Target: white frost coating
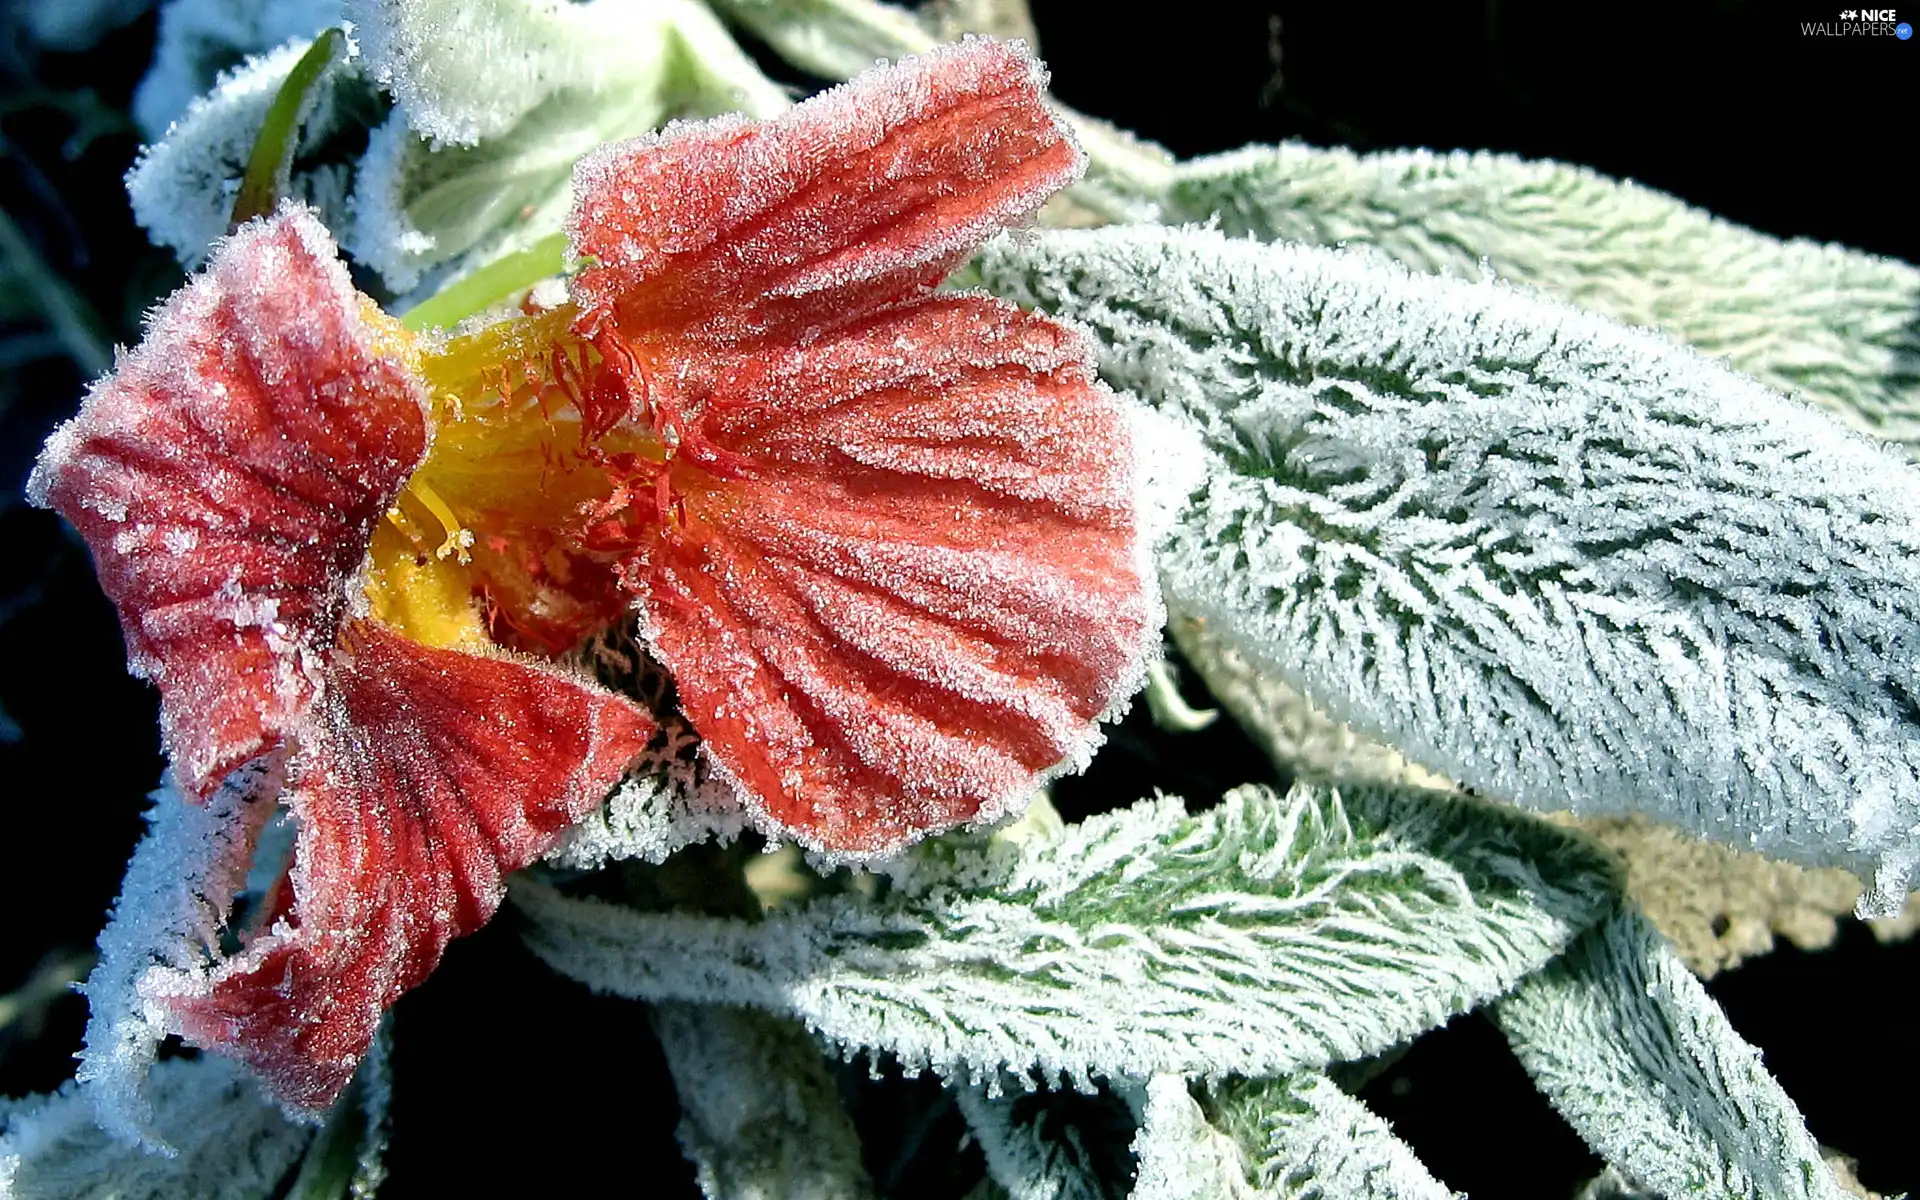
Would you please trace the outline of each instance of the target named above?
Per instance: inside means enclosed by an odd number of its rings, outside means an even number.
[[[1803,240],[1780,241],[1684,205],[1669,195],[1572,166],[1486,153],[1397,152],[1363,156],[1291,143],[1243,150],[1180,164],[1161,203],[1165,223],[1216,221],[1223,232],[1268,240],[1372,247],[1415,269],[1477,279],[1489,268],[1504,279],[1540,287],[1626,324],[1656,326],[1781,390],[1802,392],[1864,431],[1920,450],[1920,270],[1906,263]]]
[[[1009,1200],[1107,1200],[1109,1190],[1100,1181],[1078,1131],[1071,1127],[1049,1129],[1049,1111],[1041,1106],[1025,1118],[1018,1110],[1026,1097],[990,1094],[988,1087],[965,1085],[955,1088],[953,1095],[982,1151],[989,1177],[1007,1193]]]
[[[1052,841],[947,837],[925,843],[893,865],[893,888],[879,904],[843,896],[776,911],[760,923],[676,914],[642,914],[517,880],[511,896],[527,917],[526,940],[554,968],[600,989],[638,998],[752,1005],[799,1018],[835,1044],[891,1052],[905,1067],[982,1080],[1003,1070],[1053,1084],[1102,1076],[1272,1074],[1375,1053],[1503,991],[1548,960],[1615,901],[1612,867],[1584,843],[1518,814],[1442,795],[1365,789],[1344,795],[1302,786],[1282,799],[1263,789],[1242,789],[1198,817],[1165,798],[1089,820]]]
[[[602,0],[580,5],[524,0],[493,0],[476,6],[444,0],[349,0],[347,7],[370,67],[395,92],[399,105],[386,123],[374,131],[354,185],[355,222],[346,246],[399,293],[415,289],[437,269],[456,275],[557,233],[571,206],[570,176],[575,160],[602,143],[651,130],[670,117],[741,109],[758,117],[786,108],[787,99],[727,37],[709,10],[688,0]]]
[[[977,262],[990,288],[1091,325],[1104,341],[1103,375],[1202,426],[1217,467],[1161,559],[1170,609],[1201,620],[1251,663],[1422,764],[1508,800],[1593,814],[1641,810],[1719,840],[1814,865],[1843,865],[1873,881],[1862,909],[1899,903],[1920,853],[1920,503],[1920,469],[1819,414],[1687,350],[1515,287],[1413,275],[1374,256],[1231,241],[1215,233],[1138,228],[995,241]]]
[[[714,0],[714,7],[764,41],[795,67],[826,79],[847,80],[871,68],[875,62],[927,55],[940,41],[913,13],[899,6],[865,0]]]
[[[1758,1050],[1740,1038],[1694,975],[1638,912],[1625,910],[1583,936],[1560,962],[1530,978],[1493,1013],[1535,1083],[1590,1145],[1631,1180],[1661,1195],[1710,1195],[1756,1200],[1840,1200],[1844,1196],[1793,1103],[1763,1067]]]
[[[1204,1106],[1211,1124],[1237,1141],[1248,1167],[1247,1180],[1261,1196],[1308,1197],[1330,1200],[1449,1200],[1456,1195],[1434,1178],[1404,1142],[1395,1137],[1388,1124],[1322,1074],[1304,1073],[1279,1079],[1231,1081],[1206,1096]]]
[[[1305,696],[1270,673],[1255,669],[1208,624],[1184,616],[1170,620],[1168,631],[1184,659],[1205,682],[1208,689],[1248,735],[1290,776],[1305,776],[1343,785],[1373,783],[1451,789],[1449,781],[1412,763],[1389,746],[1364,737],[1313,705]]]
[[[99,939],[99,960],[84,986],[91,1012],[78,1072],[79,1096],[91,1101],[103,1129],[115,1136],[169,1154],[168,1130],[148,1102],[146,1080],[160,1043],[167,1035],[163,1013],[140,993],[139,981],[154,969],[189,972],[204,969],[209,949],[216,946],[233,897],[242,889],[259,829],[274,810],[278,779],[271,765],[241,774],[202,805],[192,802],[170,787],[156,792],[148,815],[149,831],[134,851],[110,918]]]
[[[160,140],[196,99],[216,87],[219,74],[227,67],[295,40],[308,40],[340,21],[340,0],[169,0],[160,9],[154,59],[133,97],[132,116],[149,142]]]
[[[708,1200],[865,1200],[874,1193],[862,1163],[859,1141],[816,1044],[800,1027],[755,1011],[719,1006],[664,1004],[652,1009],[652,1022],[675,1082],[682,1118],[677,1134],[681,1148],[695,1168],[698,1184]]]
[[[716,774],[697,733],[670,702],[672,680],[666,671],[642,652],[627,629],[607,629],[583,649],[576,664],[616,692],[636,698],[656,719],[658,730],[649,745],[603,805],[568,828],[543,860],[562,869],[594,870],[616,861],[634,859],[657,864],[679,849],[713,837],[730,843],[747,827],[735,784]]]
[[[82,1089],[69,1084],[56,1093],[14,1101],[0,1098],[0,1195],[10,1200],[70,1200],[74,1197],[193,1197],[197,1200],[254,1200],[271,1195],[313,1138],[313,1127],[287,1121],[243,1069],[223,1058],[209,1056],[193,1060],[172,1059],[153,1066],[149,1088],[153,1134],[180,1152],[171,1158],[120,1140],[95,1124],[95,1114]]]
[[[205,262],[213,243],[226,233],[235,196],[268,109],[290,71],[312,43],[300,39],[253,59],[221,78],[212,92],[194,101],[161,141],[144,149],[125,179],[134,217],[156,243],[171,249],[184,266],[193,269]],[[342,164],[297,171],[291,179],[289,197],[319,209],[321,223],[335,230],[347,226],[349,168]],[[336,66],[313,88],[313,106],[299,136],[306,147],[327,136],[336,121],[335,92],[342,87],[353,87],[354,68]]]
[[[1190,1093],[1187,1081],[1175,1075],[1158,1075],[1147,1081],[1139,1131],[1132,1147],[1138,1162],[1137,1182],[1129,1200],[1258,1200],[1267,1193],[1255,1190],[1248,1182],[1249,1168],[1240,1145],[1212,1126]]]

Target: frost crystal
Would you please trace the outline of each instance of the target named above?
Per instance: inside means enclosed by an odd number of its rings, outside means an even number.
[[[678,1135],[681,1147],[695,1167],[702,1192],[714,1200],[865,1200],[875,1194],[862,1163],[858,1135],[843,1109],[818,1047],[802,1028],[758,1012],[719,1006],[664,1004],[652,1009],[653,1024],[673,1075],[682,1117]]]
[[[156,1123],[146,1081],[160,1044],[170,1031],[164,1009],[140,994],[139,983],[153,968],[191,969],[216,945],[233,897],[242,889],[260,828],[273,811],[278,771],[271,768],[239,777],[203,804],[191,802],[171,787],[155,793],[148,817],[149,831],[134,851],[110,919],[99,940],[100,957],[84,987],[91,1012],[78,1073],[81,1097],[89,1100],[102,1128],[122,1140],[144,1142],[171,1154],[167,1130]]]
[[[211,91],[191,102],[157,142],[146,147],[127,175],[127,190],[136,219],[155,242],[172,250],[183,266],[198,267],[212,255],[227,229],[238,189],[270,105],[292,69],[312,43],[300,37],[248,60],[220,77]],[[353,104],[368,99],[356,69],[351,64],[331,70],[312,91],[312,105],[298,136],[302,150],[312,149],[339,128]],[[351,228],[347,199],[351,172],[344,163],[303,166],[292,178],[290,196],[318,208],[326,227]]]
[[[1759,1052],[1739,1037],[1697,979],[1639,914],[1628,909],[1587,933],[1561,961],[1527,981],[1493,1011],[1516,1053],[1541,1088],[1592,1147],[1629,1178],[1661,1195],[1713,1195],[1755,1200],[1840,1200],[1842,1193],[1796,1108],[1761,1064]]]
[[[1920,448],[1920,270],[1908,264],[1802,239],[1783,242],[1695,210],[1667,195],[1576,167],[1489,154],[1402,152],[1368,155],[1283,143],[1181,163],[1162,199],[1166,223],[1215,221],[1227,235],[1377,249],[1409,267],[1477,279],[1488,269],[1507,280],[1540,287],[1626,324],[1656,326],[1782,390],[1825,405],[1863,431]]]
[[[1246,1180],[1261,1196],[1324,1197],[1340,1200],[1447,1200],[1454,1195],[1429,1173],[1406,1144],[1394,1136],[1388,1124],[1322,1074],[1300,1074],[1278,1079],[1230,1081],[1202,1098],[1209,1123],[1235,1139],[1246,1163]]]
[[[830,898],[750,924],[713,918],[633,912],[526,883],[514,887],[533,949],[558,969],[599,988],[645,999],[747,1004],[798,1017],[834,1043],[890,1051],[907,1067],[984,1080],[1003,1070],[1051,1082],[1107,1075],[1273,1073],[1371,1054],[1500,992],[1551,957],[1614,900],[1612,870],[1582,844],[1524,818],[1436,793],[1297,789],[1284,800],[1252,788],[1193,818],[1166,799],[1087,821],[1054,839],[929,842],[895,866],[894,887],[881,904]]]
[[[1170,607],[1208,622],[1231,647],[1362,731],[1384,737],[1417,762],[1508,800],[1587,812],[1647,811],[1700,833],[1816,865],[1843,865],[1872,879],[1878,904],[1899,902],[1920,852],[1920,726],[1913,717],[1920,667],[1906,649],[1920,642],[1920,471],[1820,414],[1683,349],[1516,288],[1412,275],[1373,256],[1230,241],[1216,234],[1139,228],[996,243],[980,261],[991,286],[1091,325],[1105,344],[1103,374],[1195,424],[1218,463],[1161,559]]]

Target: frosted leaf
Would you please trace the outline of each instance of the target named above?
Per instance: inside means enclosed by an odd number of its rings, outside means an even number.
[[[103,1129],[115,1137],[168,1150],[169,1129],[155,1116],[146,1081],[168,1029],[165,1011],[141,994],[138,984],[153,968],[184,969],[198,963],[217,942],[233,898],[245,882],[255,840],[274,807],[279,771],[265,763],[261,770],[240,776],[203,804],[189,801],[171,787],[155,792],[147,818],[149,831],[135,849],[108,922],[99,939],[99,959],[83,988],[91,1010],[78,1072],[79,1096],[89,1102]]]
[[[1119,1200],[1127,1194],[1127,1181],[1109,1178],[1097,1156],[1102,1148],[1088,1143],[1106,1130],[1086,1127],[1059,1101],[1069,1097],[1083,1108],[1103,1102],[1120,1110],[1130,1131],[1134,1124],[1121,1099],[1104,1092],[1088,1097],[1075,1093],[1032,1092],[1016,1095],[978,1084],[956,1086],[953,1094],[986,1161],[988,1177],[1013,1200]]]
[[[1262,1196],[1335,1200],[1447,1200],[1455,1194],[1434,1178],[1384,1121],[1322,1074],[1304,1073],[1271,1080],[1234,1080],[1219,1086],[1201,1098],[1209,1123],[1236,1141],[1246,1162],[1246,1181]]]
[[[1416,762],[1507,800],[1592,814],[1640,810],[1714,838],[1814,865],[1842,865],[1873,880],[1876,907],[1903,895],[1920,848],[1920,730],[1912,715],[1920,671],[1903,649],[1919,641],[1913,597],[1920,594],[1920,470],[1819,414],[1672,344],[1514,287],[1412,275],[1374,256],[1231,241],[1215,233],[1138,228],[997,241],[979,262],[991,287],[1091,325],[1105,344],[1102,373],[1199,427],[1219,463],[1160,560],[1171,609],[1208,622],[1228,646],[1362,731],[1386,738]]]
[[[1164,1073],[1147,1080],[1139,1131],[1133,1146],[1138,1162],[1137,1182],[1130,1200],[1258,1200],[1264,1193],[1250,1186],[1248,1165],[1241,1147],[1230,1137],[1212,1126],[1190,1093],[1185,1079]]]
[[[74,1197],[145,1197],[208,1200],[268,1200],[314,1137],[313,1127],[287,1121],[238,1067],[219,1058],[175,1059],[156,1064],[151,1072],[152,1133],[179,1151],[168,1157],[119,1139],[94,1123],[94,1112],[83,1092],[70,1085],[51,1095],[16,1101],[0,1099],[0,1194],[12,1200],[70,1200]]]
[[[305,1200],[371,1197],[383,1179],[390,1095],[384,1047],[376,1047],[352,1088],[317,1133],[311,1124],[290,1121],[234,1063],[215,1057],[169,1059],[153,1066],[148,1083],[152,1138],[176,1151],[170,1155],[120,1139],[97,1123],[85,1088],[68,1085],[52,1095],[0,1101],[0,1195],[12,1200],[70,1200],[75,1197],[201,1200],[262,1200],[282,1196]]]
[[[1215,220],[1225,233],[1269,240],[1372,247],[1417,270],[1449,272],[1473,280],[1489,269],[1508,280],[1540,287],[1627,324],[1658,327],[1774,387],[1820,403],[1864,431],[1920,451],[1920,270],[1906,263],[1803,240],[1781,241],[1711,216],[1662,193],[1580,168],[1486,153],[1412,151],[1368,155],[1289,144],[1248,149],[1180,164],[1162,197],[1166,222]]]
[[[373,133],[354,188],[356,223],[348,247],[399,292],[414,289],[431,270],[441,281],[528,246],[560,230],[570,203],[569,181],[575,161],[601,143],[653,129],[670,117],[742,110],[764,117],[786,107],[785,95],[753,66],[703,6],[684,0],[602,0],[580,5],[524,0],[495,0],[479,6],[437,0],[355,0],[347,5],[371,67],[400,100],[391,118]]]
[[[777,910],[757,924],[678,914],[644,914],[516,882],[528,943],[555,968],[597,988],[643,999],[748,1004],[799,1018],[833,1043],[894,1053],[906,1067],[982,1079],[1004,1070],[1051,1082],[1105,1075],[1277,1073],[1375,1053],[1503,991],[1551,957],[1614,901],[1612,868],[1583,844],[1527,818],[1440,794],[1365,789],[1342,794],[1303,785],[1282,799],[1260,788],[1231,793],[1219,807],[1189,818],[1175,799],[1154,800],[1068,828],[1058,840],[936,839],[895,864],[894,888],[877,904],[845,896]]]
[[[859,1141],[815,1042],[799,1027],[755,1011],[719,1006],[663,1004],[652,1009],[652,1022],[675,1082],[682,1116],[677,1139],[696,1169],[697,1182],[707,1200],[863,1200],[875,1194],[862,1164]]]
[[[715,0],[714,7],[724,16],[749,30],[797,68],[824,78],[846,80],[870,68],[878,60],[892,60],[931,52],[941,41],[914,13],[900,6],[868,0]]]
[[[153,61],[134,94],[131,113],[149,143],[159,141],[197,98],[217,88],[220,74],[228,67],[294,41],[307,40],[340,21],[340,0],[167,0],[160,7]]]
[[[1343,784],[1362,783],[1402,784],[1445,789],[1451,786],[1446,780],[1411,763],[1391,747],[1363,736],[1314,706],[1307,698],[1271,673],[1257,670],[1208,624],[1189,617],[1175,617],[1168,628],[1184,659],[1206,683],[1207,689],[1283,771]]]
[[[1818,1197],[1839,1200],[1843,1195],[1792,1102],[1762,1066],[1759,1052],[1739,1037],[1700,983],[1638,913],[1625,909],[1581,938],[1560,962],[1524,982],[1512,997],[1495,1007],[1494,1016],[1534,1081],[1588,1143],[1629,1179],[1662,1195],[1705,1195],[1775,1200]]]
[[[143,149],[125,181],[135,218],[154,242],[171,250],[183,265],[195,269],[205,262],[228,228],[231,211],[255,141],[272,102],[290,72],[312,43],[301,37],[251,59],[220,78],[211,92],[193,101],[159,141]],[[298,167],[289,183],[288,197],[317,208],[322,225],[336,229],[349,227],[347,199],[353,170],[347,162],[312,161],[309,157],[372,99],[353,62],[334,67],[312,90],[309,111],[299,135]]]
[[[728,39],[704,6],[685,0],[603,0],[575,5],[544,0],[345,0],[370,67],[395,96],[411,127],[435,145],[472,145],[514,132],[521,122],[556,97],[570,94],[575,102],[649,92],[664,95],[703,76],[715,102],[764,116],[785,106],[780,93]],[[582,113],[578,118],[604,124],[604,118]]]

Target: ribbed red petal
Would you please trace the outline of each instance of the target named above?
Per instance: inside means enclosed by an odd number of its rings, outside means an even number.
[[[333,1101],[367,1050],[383,1010],[429,974],[452,939],[479,928],[493,915],[504,893],[502,878],[545,852],[564,828],[597,805],[654,733],[654,722],[630,701],[552,671],[521,663],[422,647],[369,622],[358,622],[318,704],[313,731],[293,761],[292,804],[301,826],[292,875],[295,897],[293,922],[264,937],[213,976],[210,987],[164,997],[189,1042],[241,1058],[265,1078],[283,1102],[318,1110]]]
[[[812,846],[870,854],[1022,802],[1047,769],[1091,751],[1095,720],[1132,686],[1156,629],[1140,564],[1130,486],[1131,445],[1118,401],[1094,381],[1081,340],[1054,323],[994,300],[954,296],[874,314],[814,343],[770,348],[734,358],[690,357],[661,373],[715,448],[751,460],[751,478],[725,478],[680,466],[673,475],[685,512],[632,568],[658,650],[673,673],[680,701],[715,759],[744,789],[748,803]]]
[[[75,525],[93,550],[103,587],[119,608],[132,668],[158,684],[167,743],[179,780],[196,795],[206,796],[230,770],[277,742],[312,701],[321,661],[347,611],[347,583],[364,558],[372,528],[423,455],[428,441],[421,387],[396,348],[374,331],[324,229],[305,210],[290,208],[246,226],[218,248],[207,271],[169,299],[152,317],[146,339],[88,397],[79,415],[50,438],[29,490]]]
[[[674,333],[714,340],[737,339],[780,325],[797,330],[841,319],[934,285],[992,232],[1030,213],[1081,170],[1081,155],[1041,102],[1045,71],[1034,60],[1005,43],[975,40],[868,72],[763,124],[733,118],[679,127],[602,149],[581,162],[575,173],[574,250],[593,264],[572,281],[588,327],[609,315],[629,337]]]

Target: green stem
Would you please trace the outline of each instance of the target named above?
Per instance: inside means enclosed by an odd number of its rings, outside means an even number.
[[[411,331],[450,327],[469,316],[482,311],[544,280],[562,274],[567,235],[561,233],[552,235],[525,249],[497,260],[465,276],[401,315],[402,324]]]
[[[347,43],[342,31],[334,27],[321,33],[293,68],[274,97],[253,146],[232,211],[229,231],[256,217],[273,213],[288,186],[293,158],[297,149],[299,130],[317,85],[328,70],[345,54]]]

